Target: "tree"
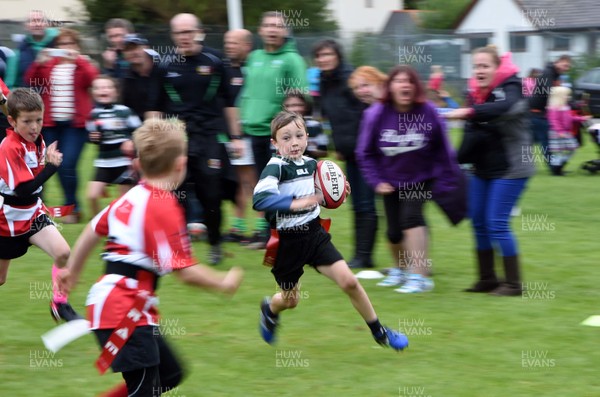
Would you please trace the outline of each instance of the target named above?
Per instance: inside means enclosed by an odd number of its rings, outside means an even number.
[[[428,12],[422,13],[422,22],[421,26],[426,29],[432,29],[445,30],[454,28],[454,25],[465,10],[472,0],[423,0],[418,2],[419,9],[425,11],[432,11]]]
[[[226,1],[198,0],[171,0],[167,3],[163,0],[81,0],[87,11],[91,22],[104,22],[111,18],[120,17],[128,19],[135,24],[167,23],[176,13],[189,12],[199,16],[205,25],[215,25],[228,26]],[[302,27],[302,31],[320,32],[337,30],[337,24],[327,9],[327,0],[305,0],[299,4],[296,0],[242,0],[242,7],[245,27],[254,28],[260,23],[260,17],[264,11],[275,11],[288,18],[291,26]]]
[[[420,9],[420,3],[424,2],[422,1],[424,0],[405,0],[404,3],[404,9],[411,10],[416,10]]]

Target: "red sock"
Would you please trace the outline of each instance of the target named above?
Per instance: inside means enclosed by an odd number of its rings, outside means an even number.
[[[122,383],[110,390],[99,396],[100,397],[127,397],[128,395],[127,387],[125,383]]]

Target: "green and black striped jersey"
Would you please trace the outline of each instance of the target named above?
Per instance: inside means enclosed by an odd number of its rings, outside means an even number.
[[[318,217],[320,213],[320,206],[311,209],[291,212],[290,207],[293,199],[308,196],[315,194],[314,181],[314,176],[317,166],[317,161],[309,157],[303,156],[301,160],[295,161],[277,156],[271,158],[261,175],[253,193],[253,208],[258,211],[265,211],[265,216],[272,227],[277,229],[294,228],[305,224]]]

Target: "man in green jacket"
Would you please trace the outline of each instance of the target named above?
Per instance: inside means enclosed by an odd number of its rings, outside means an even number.
[[[293,39],[289,37],[289,33],[284,16],[280,12],[270,11],[263,14],[261,24],[258,31],[263,43],[263,49],[256,50],[250,53],[246,64],[244,82],[239,103],[243,133],[251,138],[256,172],[252,181],[248,181],[252,186],[256,185],[259,176],[273,154],[270,141],[270,124],[272,119],[282,108],[283,101],[288,93],[295,90],[308,94],[306,78],[306,65],[303,59],[298,53]],[[265,247],[269,237],[269,227],[265,219],[261,216],[257,221],[255,233],[248,247],[255,249],[261,249]]]
[[[48,47],[52,47],[54,40],[59,33],[58,29],[49,27],[49,21],[41,10],[31,10],[28,21],[25,25],[28,33],[20,44],[14,55],[7,59],[7,66],[5,82],[8,87],[12,89],[19,87],[28,87],[30,83],[23,81],[23,77],[28,68],[35,60],[37,55],[40,50]]]

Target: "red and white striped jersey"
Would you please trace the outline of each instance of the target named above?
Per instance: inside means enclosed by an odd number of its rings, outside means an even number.
[[[133,188],[120,198],[114,201],[91,221],[91,225],[96,234],[108,237],[102,258],[107,261],[127,263],[155,273],[160,276],[175,270],[191,266],[199,262],[192,258],[190,240],[187,232],[183,210],[175,197],[171,192],[147,185],[143,182]],[[115,328],[131,307],[138,292],[138,280],[121,275],[110,274],[102,276],[90,290],[87,300],[88,317],[92,324],[92,329],[100,329]],[[144,309],[144,316],[136,326],[149,325],[158,325],[158,313],[156,309],[157,298],[152,297]]]
[[[6,130],[7,135],[0,145],[0,195],[16,196],[14,190],[21,183],[33,180],[43,169],[45,165],[45,144],[42,138],[39,146],[32,142],[28,142],[11,128]],[[12,206],[5,203],[0,205],[0,236],[16,236],[24,234],[30,231],[32,220],[43,213],[42,199],[38,198],[36,204],[21,206]],[[39,194],[42,190],[41,185],[33,194]]]

